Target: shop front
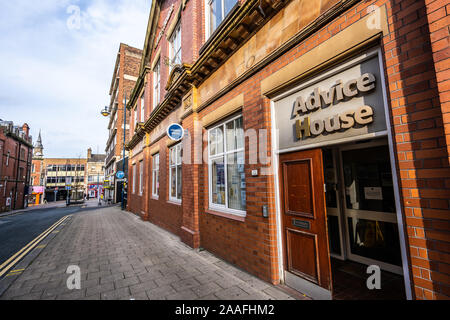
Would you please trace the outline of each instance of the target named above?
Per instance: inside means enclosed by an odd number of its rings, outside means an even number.
[[[31,206],[36,206],[40,205],[43,201],[43,197],[45,192],[45,187],[37,186],[33,186],[32,189],[32,193],[28,196],[30,197],[29,200],[28,205]]]
[[[274,153],[278,154],[279,229],[284,267],[284,278],[286,284],[313,297],[328,299],[337,296],[353,277],[359,278],[359,285],[366,284],[368,266],[374,266],[396,281],[398,298],[405,298],[405,283],[409,285],[402,212],[400,202],[390,128],[389,110],[386,96],[384,75],[380,48],[373,48],[338,64],[305,81],[298,86],[273,98],[272,103],[275,122],[276,140]],[[407,275],[403,280],[404,269]]]

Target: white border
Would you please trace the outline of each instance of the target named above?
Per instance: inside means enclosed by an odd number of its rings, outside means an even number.
[[[226,159],[229,154],[244,152],[244,159],[245,157],[245,134],[244,137],[244,144],[242,148],[235,149],[231,152],[226,151],[227,142],[226,131],[226,124],[230,122],[234,121],[240,118],[243,120],[243,115],[239,113],[239,115],[227,120],[223,121],[207,130],[208,136],[208,175],[209,207],[210,210],[234,215],[245,218],[247,214],[246,210],[241,210],[233,209],[228,207],[228,192],[226,186],[225,199],[225,205],[214,204],[212,200],[212,164],[210,144],[210,132],[215,129],[220,127],[224,127],[223,136],[223,140],[224,148],[223,155],[224,159],[225,181],[227,181],[228,172],[227,171],[227,159]],[[247,187],[246,189],[246,198],[247,196]],[[247,184],[247,177],[245,177],[246,182]],[[215,155],[213,158],[217,157]]]

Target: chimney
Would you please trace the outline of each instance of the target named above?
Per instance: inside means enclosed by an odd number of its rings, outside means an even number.
[[[87,152],[87,156],[88,160],[92,157],[92,150],[90,147]]]
[[[23,124],[22,129],[25,134],[26,138],[24,139],[28,139],[29,135],[29,128],[28,124],[24,123],[26,124]]]

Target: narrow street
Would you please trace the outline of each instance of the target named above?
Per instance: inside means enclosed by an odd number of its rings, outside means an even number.
[[[65,203],[58,203],[58,206],[47,208],[38,208],[29,210],[16,214],[4,217],[0,217],[0,264],[4,263],[5,261],[48,228],[63,217],[77,212],[82,208],[78,207],[65,207]]]
[[[52,209],[45,213],[47,224],[63,215],[73,214],[73,218],[64,227],[47,245],[18,278],[14,281],[0,298],[1,300],[30,299],[53,299],[64,300],[68,299],[105,300],[113,299],[138,300],[217,300],[240,300],[307,299],[289,289],[277,287],[262,281],[222,261],[206,251],[198,252],[188,247],[171,234],[117,207],[99,209],[93,208],[86,210],[80,208]],[[65,273],[69,266],[79,266],[81,271],[81,290],[71,290],[67,288],[67,280],[70,275]],[[21,219],[26,219],[28,215],[23,215]],[[35,234],[41,230],[36,227]],[[41,221],[41,228],[45,227]]]

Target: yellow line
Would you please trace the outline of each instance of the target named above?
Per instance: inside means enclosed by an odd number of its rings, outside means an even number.
[[[45,231],[38,236],[32,241],[29,243],[14,255],[6,261],[1,265],[0,266],[0,270],[5,266],[18,255],[25,250],[31,245],[42,237],[42,235],[51,229],[60,222],[62,222],[60,221],[66,218],[64,217],[55,223]]]
[[[2,276],[13,266],[30,251],[38,244],[49,234],[55,229],[64,221],[71,216],[66,216],[61,219],[28,244],[18,252],[6,261],[0,266],[0,277]]]

